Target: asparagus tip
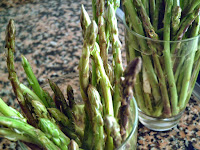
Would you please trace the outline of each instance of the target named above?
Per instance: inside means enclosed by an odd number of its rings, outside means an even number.
[[[6,38],[5,39],[6,43],[5,48],[12,48],[14,51],[15,43],[15,35],[16,31],[14,23],[14,20],[12,19],[11,18],[7,26],[6,33]]]

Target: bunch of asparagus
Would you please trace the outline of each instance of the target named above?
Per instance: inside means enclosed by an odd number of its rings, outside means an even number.
[[[131,62],[124,71],[122,67],[120,47],[121,45],[118,38],[117,23],[115,15],[115,11],[119,4],[114,1],[107,2],[107,11],[104,11],[105,2],[102,0],[97,1],[93,1],[94,9],[97,15],[95,20],[98,20],[98,27],[95,21],[90,21],[89,17],[83,6],[81,12],[81,24],[83,31],[84,39],[82,55],[80,59],[79,67],[80,87],[82,97],[84,104],[83,106],[76,103],[73,90],[69,84],[67,87],[67,99],[64,95],[56,83],[48,78],[48,82],[54,94],[52,96],[40,86],[27,59],[22,54],[22,64],[29,84],[29,88],[19,81],[14,63],[15,43],[15,29],[14,20],[10,20],[7,27],[6,34],[7,66],[9,78],[21,109],[22,113],[10,107],[1,99],[0,100],[0,130],[0,136],[16,141],[22,141],[34,149],[38,148],[41,149],[55,150],[59,149],[63,150],[70,149],[113,149],[118,148],[127,137],[133,128],[133,120],[134,116],[130,116],[133,103],[133,91],[132,91],[136,76],[139,72],[141,68],[141,58],[137,58]],[[113,66],[108,64],[108,51],[109,43],[112,43],[113,61]],[[76,118],[80,118],[80,116],[84,116],[84,120],[81,124],[77,122]],[[89,66],[89,58],[92,58],[92,70]],[[128,147],[132,149],[133,147]]]
[[[127,27],[126,38],[126,46],[127,60],[128,62],[139,56],[142,56],[143,66],[142,71],[136,80],[136,83],[134,89],[134,95],[141,110],[148,115],[156,117],[168,117],[175,116],[185,108],[189,100],[198,75],[200,67],[200,58],[199,39],[198,35],[200,34],[200,18],[199,14],[200,10],[200,0],[127,0],[123,0],[123,7],[125,14],[125,23]]]
[[[89,16],[83,6],[82,7],[80,20],[84,38],[82,54],[79,64],[79,73],[80,87],[82,98],[85,104],[85,111],[86,115],[84,132],[89,133],[84,138],[84,148],[89,149],[113,149],[119,147],[128,135],[132,124],[129,122],[130,108],[130,103],[132,103],[133,92],[132,90],[136,75],[139,73],[141,66],[141,62],[140,57],[131,62],[124,72],[122,64],[121,51],[121,44],[118,35],[117,20],[115,14],[116,9],[120,6],[120,1],[116,1],[108,0],[106,4],[104,0],[92,0],[93,8],[93,21],[90,20]],[[113,60],[112,65],[109,64],[108,57],[108,52],[110,43],[111,44]]]

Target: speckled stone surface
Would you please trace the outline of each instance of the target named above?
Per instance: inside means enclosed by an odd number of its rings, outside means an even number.
[[[78,71],[77,67],[81,52],[82,46],[82,35],[79,21],[80,9],[81,4],[83,4],[90,15],[92,14],[91,2],[84,0],[5,0],[1,0],[0,3],[0,97],[6,101],[8,105],[17,108],[19,108],[14,95],[10,84],[8,81],[8,76],[6,66],[4,45],[5,31],[7,23],[12,17],[15,21],[17,31],[16,38],[16,68],[20,81],[26,84],[27,82],[21,66],[20,54],[24,54],[31,64],[40,83],[45,83],[48,78],[62,77],[62,76],[72,72],[76,74]],[[184,149],[189,150],[196,149],[200,149],[200,101],[193,97],[192,97],[180,122],[176,127],[169,131],[161,132],[157,132],[149,130],[141,124],[139,124],[138,133],[138,145],[137,149],[174,149]],[[0,139],[0,149],[20,149],[18,143],[9,141],[4,139]],[[122,54],[124,62],[124,66],[126,66],[125,59],[123,24],[120,21],[118,25],[120,34],[120,39],[123,45]],[[79,80],[76,78],[71,80],[72,84],[74,80]]]

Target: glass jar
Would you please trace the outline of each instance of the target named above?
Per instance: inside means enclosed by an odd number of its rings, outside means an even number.
[[[116,149],[119,150],[136,150],[137,144],[137,139],[138,115],[138,109],[137,104],[135,99],[133,98],[131,102],[130,100],[130,114],[128,118],[128,122],[129,122],[127,130],[127,136],[120,146]],[[82,105],[83,103],[81,96],[79,82],[79,74],[77,73],[70,73],[66,75],[64,75],[64,76],[52,79],[59,87],[64,94],[65,98],[67,94],[66,91],[67,85],[71,85],[73,89],[74,93],[74,97],[78,105]],[[42,84],[43,89],[48,91],[50,94],[54,94],[53,93],[48,83],[43,85]],[[78,118],[81,120],[76,120],[80,122],[78,123],[81,127],[81,121],[83,124],[84,120],[83,118],[77,117]],[[79,114],[78,116],[80,116]],[[84,116],[83,114],[82,116]]]
[[[157,131],[163,131],[168,130],[174,127],[179,121],[191,96],[199,71],[200,65],[200,36],[195,37],[177,41],[170,41],[156,40],[140,35],[129,28],[124,20],[125,32],[125,41],[127,60],[127,64],[136,57],[141,57],[143,62],[142,70],[138,76],[134,88],[134,96],[137,102],[139,110],[139,118],[140,122],[150,129]]]

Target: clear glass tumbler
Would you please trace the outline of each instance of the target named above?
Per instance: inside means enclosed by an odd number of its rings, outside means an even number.
[[[116,149],[119,150],[136,150],[137,144],[137,131],[138,125],[138,109],[136,101],[134,97],[131,102],[130,100],[130,114],[128,119],[127,136],[120,146]],[[74,91],[74,98],[76,101],[78,105],[83,105],[83,102],[81,96],[79,82],[79,74],[75,73],[70,73],[66,75],[64,75],[64,76],[52,79],[59,87],[64,94],[65,97],[67,95],[66,91],[67,85],[71,85]],[[46,85],[45,83],[42,87],[46,90],[51,94],[53,94],[53,93],[48,83]],[[82,127],[81,123],[82,124],[84,124],[84,118],[78,117],[74,117],[78,119],[76,120],[79,126]],[[80,116],[78,113],[77,116]],[[82,111],[79,112],[82,113]],[[83,114],[82,116],[84,116]]]
[[[126,48],[127,62],[129,62],[136,57],[141,57],[143,62],[142,70],[136,80],[134,91],[134,96],[136,99],[139,109],[139,118],[140,122],[150,129],[158,131],[163,131],[168,130],[175,126],[179,121],[189,100],[191,95],[199,72],[200,64],[200,36],[195,37],[177,41],[171,41],[155,40],[138,34],[130,29],[124,20],[125,30],[125,42]]]

